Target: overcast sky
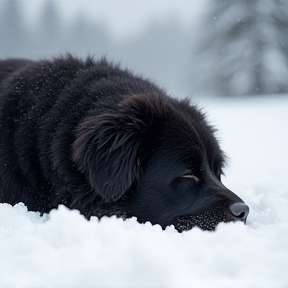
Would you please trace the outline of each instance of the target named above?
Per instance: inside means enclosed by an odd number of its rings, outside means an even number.
[[[194,24],[198,20],[201,15],[204,4],[207,0],[183,0],[179,1],[175,0],[145,0],[140,1],[132,0],[72,0],[57,0],[56,3],[60,6],[61,16],[62,19],[68,21],[78,15],[81,14],[88,18],[95,19],[95,22],[101,22],[105,24],[114,37],[129,37],[145,27],[149,22],[160,21],[168,17],[175,18],[183,25],[187,27]],[[41,9],[45,4],[47,0],[31,0],[27,1],[20,1],[21,5],[29,24],[33,25],[36,18],[40,15]],[[4,0],[0,0],[3,4]]]

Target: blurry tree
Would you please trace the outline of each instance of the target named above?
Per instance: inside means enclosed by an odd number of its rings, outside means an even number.
[[[189,64],[190,54],[192,44],[189,35],[191,30],[183,28],[177,18],[170,17],[163,21],[157,20],[151,21],[149,25],[140,33],[121,43],[120,44],[114,54],[119,59],[126,59],[127,67],[139,67],[139,71],[141,71],[142,75],[151,79],[157,79],[157,83],[161,85],[163,84],[163,88],[169,90],[169,92],[184,95],[186,96],[190,88],[190,82],[187,75],[191,68]]]
[[[94,23],[90,20],[85,18],[85,15],[79,14],[72,24],[67,28],[65,36],[67,40],[65,44],[69,46],[69,52],[78,54],[84,57],[88,55],[92,55],[96,56],[96,58],[107,53],[107,47],[113,46],[105,26],[100,23]]]
[[[55,0],[48,0],[44,9],[42,13],[41,21],[40,25],[40,29],[42,32],[44,37],[51,41],[56,38],[58,41],[57,37],[59,33],[62,29],[61,17],[58,14],[58,8]]]
[[[3,58],[8,56],[8,53],[12,54],[16,57],[20,57],[22,53],[25,49],[25,35],[26,31],[24,27],[23,22],[21,11],[17,0],[6,0],[6,1],[2,1],[2,3],[0,6],[0,57]]]
[[[209,13],[205,20],[205,26],[204,28],[207,33],[202,35],[201,51],[197,53],[201,55],[201,64],[204,69],[201,74],[205,76],[200,78],[202,85],[208,87],[215,92],[226,95],[248,95],[287,92],[288,88],[288,0],[211,0],[209,3]]]
[[[35,35],[34,40],[38,51],[41,51],[41,54],[45,55],[52,54],[59,54],[59,47],[62,53],[65,48],[64,42],[65,41],[63,37],[65,30],[63,19],[59,13],[57,2],[54,0],[48,0],[45,4],[38,25],[35,26]]]

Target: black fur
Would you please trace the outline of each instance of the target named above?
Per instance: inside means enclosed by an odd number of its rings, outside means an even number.
[[[0,63],[0,202],[15,204],[19,202],[25,203],[28,209],[45,213],[61,204],[73,209],[77,209],[89,219],[93,214],[98,217],[116,215],[124,218],[136,216],[139,222],[149,221],[160,224],[163,228],[173,223],[179,231],[189,229],[196,225],[204,229],[213,230],[219,222],[236,220],[229,210],[230,204],[243,201],[222,185],[220,179],[224,162],[224,157],[214,136],[214,129],[207,124],[202,112],[186,100],[178,100],[171,98],[150,82],[133,75],[128,71],[107,63],[105,59],[97,62],[90,58],[84,62],[69,55],[48,61],[4,60]]]

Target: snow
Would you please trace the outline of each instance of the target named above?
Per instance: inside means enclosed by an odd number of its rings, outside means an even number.
[[[28,212],[24,204],[18,204],[13,207],[7,204],[0,204],[0,287],[131,287],[135,288],[140,287],[254,287],[288,287],[288,187],[287,183],[288,143],[288,97],[271,96],[259,98],[231,100],[221,99],[199,101],[208,113],[210,121],[218,127],[218,138],[231,160],[223,182],[251,207],[246,227],[241,223],[220,224],[215,232],[205,232],[196,228],[180,234],[172,226],[162,231],[159,225],[140,224],[134,219],[124,220],[113,218],[103,218],[100,222],[94,218],[88,223],[77,211],[71,211],[62,206],[41,218],[38,213]]]

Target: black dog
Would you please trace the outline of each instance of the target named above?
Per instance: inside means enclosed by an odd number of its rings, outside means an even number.
[[[214,129],[207,124],[202,113],[187,100],[177,100],[169,97],[160,89],[151,83],[103,60],[96,62],[90,58],[83,62],[69,55],[48,61],[6,60],[0,62],[0,201],[12,204],[22,202],[26,204],[28,209],[45,213],[61,204],[73,209],[77,209],[89,219],[93,214],[98,217],[116,215],[124,218],[136,216],[139,222],[149,221],[154,224],[160,224],[163,228],[173,223],[178,231],[188,230],[195,226],[208,230],[214,230],[218,223],[239,220],[245,222],[249,209],[240,198],[223,186],[220,179],[224,162],[224,157],[214,135]]]

